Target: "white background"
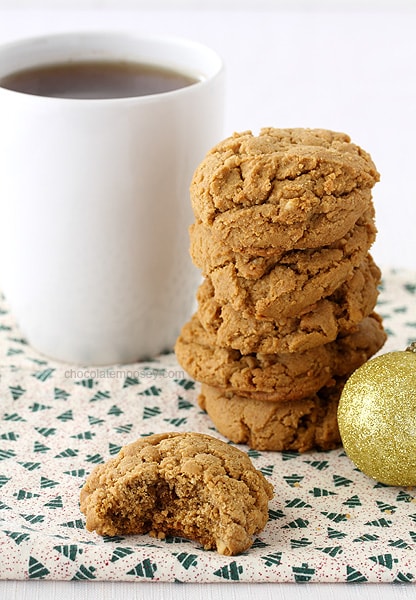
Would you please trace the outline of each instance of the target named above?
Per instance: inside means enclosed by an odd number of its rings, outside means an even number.
[[[379,233],[372,253],[381,267],[402,267],[416,272],[416,116],[416,1],[363,1],[215,0],[154,0],[0,0],[0,43],[27,35],[78,29],[131,29],[145,33],[165,33],[188,37],[207,43],[223,56],[227,73],[227,104],[224,136],[247,129],[257,132],[263,126],[288,127],[323,127],[347,132],[353,140],[370,152],[381,174],[381,180],[374,191]],[[11,600],[66,598],[77,599],[143,598],[154,599],[249,599],[255,594],[256,599],[328,600],[335,595],[340,600],[360,599],[407,600],[416,596],[415,586],[341,585],[258,585],[234,584],[202,585],[69,583],[51,582],[0,582],[0,599]]]

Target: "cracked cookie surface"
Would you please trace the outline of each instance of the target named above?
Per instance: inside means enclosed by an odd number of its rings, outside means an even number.
[[[273,496],[273,488],[261,472],[257,471],[246,453],[216,438],[203,434],[190,432],[186,433],[161,433],[142,438],[122,448],[118,456],[101,465],[97,466],[87,479],[80,496],[80,509],[86,516],[87,529],[108,536],[149,533],[155,537],[176,536],[187,538],[199,542],[206,549],[216,549],[220,554],[233,555],[247,550],[252,545],[252,536],[263,529],[268,519],[268,502]]]
[[[356,223],[352,229],[346,233],[344,237],[329,245],[314,249],[294,250],[283,253],[275,263],[268,262],[263,274],[257,278],[248,278],[241,276],[238,263],[234,260],[226,260],[204,273],[212,282],[215,298],[220,305],[230,304],[235,310],[258,319],[275,320],[282,317],[296,316],[306,308],[323,298],[330,295],[353,275],[354,269],[360,265],[366,257],[376,235],[376,229],[374,223],[374,213],[373,208]],[[206,251],[207,261],[214,255]]]
[[[268,354],[303,351],[335,340],[338,335],[346,333],[373,312],[377,301],[381,272],[369,255],[359,267],[355,269],[351,278],[344,283],[330,296],[323,298],[292,317],[281,317],[275,320],[256,319],[234,309],[229,303],[221,304],[215,299],[215,292],[211,281],[208,276],[197,289],[198,306],[197,315],[203,327],[217,346],[235,349],[244,354],[259,352]]]
[[[374,313],[358,324],[354,330],[347,335],[338,337],[335,341],[300,352],[290,353],[266,354],[261,353],[243,354],[237,350],[219,347],[203,328],[196,314],[184,326],[176,343],[175,350],[178,361],[193,379],[212,386],[236,392],[240,395],[273,402],[301,399],[314,394],[324,386],[331,385],[334,378],[347,376],[379,350],[385,342],[386,336],[382,326],[380,317]]]
[[[338,447],[341,443],[337,420],[337,409],[343,384],[339,382],[331,387],[323,388],[316,394],[302,400],[278,403],[273,403],[240,396],[236,393],[202,384],[198,402],[202,409],[206,411],[220,433],[235,443],[243,443],[256,450],[265,451],[292,451],[305,452],[312,449],[328,450]]]
[[[196,170],[191,185],[191,200],[196,220],[210,227],[214,237],[234,251],[257,255],[277,254],[279,250],[312,248],[331,243],[343,236],[371,205],[371,189],[379,179],[379,175],[370,156],[344,134],[321,129],[287,129],[263,128],[257,137],[249,131],[234,134],[211,149]]]

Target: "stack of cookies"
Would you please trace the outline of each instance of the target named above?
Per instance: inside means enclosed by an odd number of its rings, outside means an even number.
[[[245,443],[257,450],[293,450],[302,452],[313,448],[330,449],[340,444],[337,416],[337,407],[343,385],[349,375],[382,347],[386,337],[380,318],[374,311],[381,273],[368,252],[376,237],[372,188],[380,177],[370,156],[344,134],[320,129],[280,129],[266,128],[257,137],[248,131],[224,140],[211,150],[196,170],[191,186],[191,198],[195,219],[190,230],[192,260],[205,277],[197,292],[198,310],[182,329],[175,348],[178,362],[202,386],[198,404],[208,413],[219,432],[235,443]]]

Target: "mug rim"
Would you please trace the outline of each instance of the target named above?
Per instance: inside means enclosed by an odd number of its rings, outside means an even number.
[[[136,102],[145,103],[174,96],[186,95],[209,84],[223,74],[224,64],[220,55],[211,47],[198,41],[185,37],[161,34],[142,34],[129,30],[77,30],[23,37],[4,43],[0,45],[0,94],[6,94],[30,100],[89,104],[98,103],[102,104],[113,102],[121,103]],[[188,70],[174,62],[171,55],[162,60],[155,59],[154,62],[136,59],[137,62],[175,69],[196,78],[195,82],[188,86],[165,92],[159,92],[152,94],[121,97],[97,98],[70,98],[38,95],[6,88],[1,85],[1,78],[16,72],[33,67],[60,64],[64,64],[72,60],[82,61],[99,60],[129,60],[122,56],[122,51],[112,47],[112,43],[117,41],[131,44],[144,45],[148,48],[167,47],[180,49],[193,55],[198,51],[201,64],[203,57],[210,66],[203,74]],[[41,52],[46,53],[48,44],[67,44],[61,47],[61,52],[66,52],[66,58],[53,58],[47,60],[39,58]],[[9,59],[17,59],[19,52],[26,52],[21,66],[4,68],[2,63]],[[101,46],[87,48],[88,42],[92,45],[101,40]],[[78,45],[81,41],[85,45],[81,47]],[[74,52],[73,57],[68,56]]]

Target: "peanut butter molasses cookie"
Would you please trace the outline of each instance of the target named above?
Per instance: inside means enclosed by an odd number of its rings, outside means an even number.
[[[321,299],[311,306],[307,307],[296,316],[290,317],[282,317],[273,321],[256,319],[236,310],[229,304],[220,304],[215,298],[215,292],[211,281],[208,276],[199,287],[197,292],[198,308],[197,314],[203,327],[217,347],[237,349],[243,354],[258,352],[267,354],[300,352],[335,340],[338,335],[346,333],[374,311],[378,295],[378,286],[380,282],[380,271],[369,254],[361,265],[355,269],[351,278],[344,283],[330,296]]]
[[[377,352],[384,343],[386,338],[380,318],[374,313],[362,321],[350,334],[338,337],[335,341],[300,352],[292,353],[266,354],[259,353],[243,354],[237,350],[216,346],[214,340],[210,339],[196,315],[183,327],[175,347],[177,359],[183,368],[196,380],[203,383],[257,399],[274,402],[281,402],[300,399],[314,394],[324,386],[331,385],[334,378],[347,376]]]
[[[328,388],[324,388],[314,395],[296,401],[273,403],[244,397],[232,392],[202,384],[198,401],[202,409],[206,411],[220,433],[235,443],[244,443],[256,450],[287,451],[296,451],[303,452],[312,449],[330,450],[340,445],[341,441],[337,421],[337,409],[342,387],[342,382]]]
[[[190,245],[190,254],[193,262],[201,271],[203,275],[208,276],[216,269],[225,267],[230,264],[234,265],[235,270],[238,275],[247,279],[259,279],[272,269],[280,259],[286,252],[282,248],[279,253],[268,256],[250,255],[239,252],[235,252],[215,238],[212,233],[210,227],[200,223],[192,223],[189,229]]]
[[[263,529],[268,519],[268,502],[273,496],[273,489],[261,472],[257,471],[246,453],[216,438],[198,433],[166,433],[156,434],[140,439],[121,449],[117,457],[98,467],[90,474],[81,492],[80,507],[86,518],[87,529],[102,535],[150,534],[155,537],[178,536],[197,541],[207,549],[216,549],[220,554],[233,555],[246,551],[252,544],[252,536]]]
[[[373,209],[368,216],[362,217],[344,237],[329,245],[314,249],[294,250],[287,252],[258,279],[247,279],[239,274],[235,263],[229,262],[213,270],[209,274],[214,290],[215,299],[221,304],[230,304],[234,309],[257,319],[275,320],[285,316],[296,316],[307,307],[332,294],[347,280],[352,277],[355,268],[363,262],[375,238],[376,230],[373,219]]]
[[[286,251],[282,248],[278,254],[271,254],[267,256],[251,255],[233,251],[214,237],[210,228],[200,223],[194,223],[189,227],[190,247],[190,254],[193,262],[205,276],[209,276],[217,270],[232,265],[236,276],[251,280],[257,280],[268,274],[281,260],[286,261],[293,257],[314,254],[319,250],[323,251],[323,256],[330,251],[339,251],[335,256],[338,261],[342,260],[347,261],[350,253],[355,258],[354,252],[363,247],[368,250],[374,241],[376,234],[376,229],[374,221],[374,207],[370,207],[347,233],[344,237],[332,243],[318,248]]]
[[[329,244],[344,236],[371,204],[371,189],[379,179],[379,175],[370,156],[351,141],[348,135],[320,129],[286,129],[264,128],[257,137],[249,131],[233,135],[215,146],[206,156],[195,172],[191,185],[191,200],[196,220],[210,227],[215,237],[234,251],[258,255],[277,254],[281,250],[313,248]]]
[[[195,171],[190,190],[195,221],[190,228],[190,255],[205,279],[197,291],[198,310],[180,332],[175,348],[178,361],[191,377],[202,384],[200,402],[221,433],[238,443],[247,443],[256,449],[305,451],[312,448],[331,449],[340,443],[336,411],[344,380],[382,347],[387,337],[375,310],[381,273],[369,253],[376,236],[372,188],[380,177],[370,155],[351,141],[348,135],[321,129],[287,129],[265,128],[256,136],[250,131],[235,134],[219,143],[208,153]]]

